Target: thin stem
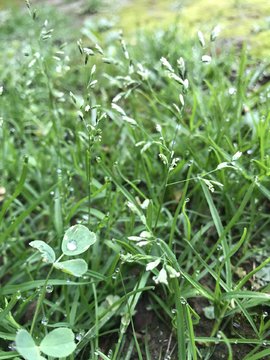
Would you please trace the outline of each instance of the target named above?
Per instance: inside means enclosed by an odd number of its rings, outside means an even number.
[[[54,265],[52,265],[50,270],[45,281],[40,298],[39,298],[35,312],[32,323],[30,331],[30,335],[34,334],[33,333],[34,328],[35,324],[39,311],[41,305],[45,297],[46,291],[46,287],[49,280],[51,274],[54,268]]]

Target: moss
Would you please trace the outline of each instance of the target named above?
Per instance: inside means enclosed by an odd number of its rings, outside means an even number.
[[[265,58],[269,58],[270,54],[269,44],[270,30],[267,31],[262,32],[258,33],[255,37],[254,35],[250,41],[251,48],[250,53],[250,54],[258,58],[259,59]]]
[[[264,31],[256,34],[253,30],[263,23],[267,23],[263,28],[270,26],[265,19],[266,14],[270,14],[270,2],[263,0],[229,0],[189,0],[182,3],[178,2],[179,6],[179,11],[173,10],[173,5],[175,9],[177,4],[169,0],[134,0],[121,9],[121,20],[123,31],[127,34],[133,31],[138,27],[153,29],[162,27],[166,28],[175,21],[175,17],[179,12],[179,18],[180,28],[182,29],[181,36],[194,37],[199,29],[203,32],[207,40],[212,29],[217,24],[221,25],[222,31],[221,36],[225,38],[237,38],[246,39],[251,48],[250,53],[259,58],[269,56],[267,48],[267,38],[269,35],[269,31]]]
[[[198,29],[203,32],[206,40],[209,39],[210,33],[213,27],[219,24],[222,29],[221,36],[225,38],[235,38],[246,39],[250,49],[250,53],[261,59],[269,56],[268,44],[270,25],[265,18],[267,14],[270,14],[270,1],[260,0],[191,0],[182,1],[161,0],[130,0],[127,5],[122,7],[120,13],[121,23],[119,25],[127,36],[139,27],[150,29],[167,28],[174,23],[177,13],[179,16],[180,36],[188,38],[196,36]],[[21,4],[21,0],[1,0],[0,9],[11,7]],[[259,29],[263,30],[256,33],[254,29]]]
[[[4,9],[11,8],[15,7],[13,6],[18,6],[22,4],[22,1],[20,0],[1,0],[0,3],[0,11]],[[25,5],[24,3],[23,1],[23,5]]]

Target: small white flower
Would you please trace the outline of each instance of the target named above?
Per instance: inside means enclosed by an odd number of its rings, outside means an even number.
[[[123,109],[119,106],[113,103],[112,102],[111,107],[117,111],[119,113],[124,116],[126,115]]]
[[[211,56],[207,55],[203,55],[205,56],[202,56],[202,62],[206,64],[209,64],[211,61]]]
[[[237,153],[232,157],[232,161],[236,161],[237,160],[241,157],[242,153],[243,152],[237,151]]]
[[[140,237],[142,238],[151,239],[152,238],[152,234],[151,233],[147,231],[144,231],[140,233]]]
[[[215,41],[215,39],[219,36],[221,29],[219,25],[217,26],[213,29],[213,30],[211,34],[210,41],[211,39],[211,42]]]
[[[182,104],[183,107],[184,105],[184,99],[181,93],[179,96],[181,104]]]
[[[184,85],[184,82],[180,77],[173,73],[169,73],[168,76],[170,78],[172,78],[179,83],[179,84]]]
[[[180,272],[176,272],[176,270],[170,266],[168,265],[167,264],[166,269],[168,273],[170,278],[180,277],[178,276],[180,276]]]
[[[139,241],[141,242],[137,243],[137,246],[141,247],[144,246],[148,244],[148,241]]]
[[[188,79],[186,79],[184,80],[184,84],[183,84],[185,89],[188,90],[189,86],[189,82]]]
[[[165,155],[163,154],[159,154],[159,156],[161,159],[163,163],[163,164],[167,165],[168,163],[168,161]]]
[[[228,163],[226,162],[222,162],[224,163],[220,163],[217,167],[217,169],[221,169],[228,166]]]
[[[127,205],[134,214],[136,214],[140,215],[140,213],[136,206],[132,203],[130,202],[128,202]]]
[[[160,259],[158,259],[155,261],[147,264],[146,268],[146,272],[147,271],[151,270],[155,268],[159,265],[160,261]]]
[[[129,235],[128,240],[133,241],[140,241],[143,239],[140,237],[134,236],[130,236]]]
[[[149,199],[148,199],[144,200],[145,201],[141,204],[141,208],[143,209],[146,209],[148,207],[149,203]]]
[[[163,131],[162,130],[160,125],[158,123],[156,126],[156,130],[159,132]]]
[[[169,62],[168,62],[166,58],[162,57],[160,60],[164,67],[166,67],[169,71],[174,72],[174,71],[171,66]]]
[[[203,35],[201,31],[198,31],[198,38],[201,45],[203,48],[205,45],[205,41]]]
[[[158,277],[155,279],[155,283],[157,284],[159,283],[163,283],[167,285],[168,285],[167,277],[167,273],[165,269],[163,267],[162,269],[159,273]]]

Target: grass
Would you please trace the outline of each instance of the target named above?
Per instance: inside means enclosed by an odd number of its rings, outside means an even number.
[[[1,291],[0,296],[0,359],[54,359],[130,359],[132,355],[140,359],[153,359],[156,350],[149,347],[147,337],[141,342],[136,333],[135,312],[143,298],[154,317],[165,324],[177,346],[159,350],[159,358],[192,359],[210,358],[212,351],[221,349],[225,358],[262,359],[270,355],[268,306],[269,298],[269,150],[269,89],[263,78],[266,68],[249,57],[244,46],[241,53],[232,48],[220,52],[218,46],[219,38],[207,44],[210,34],[204,34],[206,45],[202,47],[197,40],[176,36],[179,32],[177,19],[167,30],[150,31],[138,30],[133,39],[127,40],[113,29],[94,34],[100,42],[98,47],[86,37],[81,40],[68,38],[58,30],[58,15],[53,12],[40,12],[33,22],[33,9],[29,6],[29,14],[4,13],[0,58],[1,85],[0,108],[1,167],[0,260]],[[149,323],[147,331],[155,337],[155,332]],[[201,60],[206,55],[211,57],[210,64]]]

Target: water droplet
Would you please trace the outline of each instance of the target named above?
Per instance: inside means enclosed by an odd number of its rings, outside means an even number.
[[[268,312],[265,311],[263,314],[263,317],[267,317],[268,316]]]
[[[70,281],[68,278],[66,282],[69,283]]]
[[[57,173],[60,174],[62,173],[62,170],[61,169],[57,169]]]
[[[176,313],[176,309],[173,309],[172,312],[172,314],[175,314]]]
[[[100,157],[96,157],[96,161],[99,163],[101,160],[101,158]]]
[[[218,245],[217,248],[218,251],[222,249],[222,246],[220,245]]]
[[[185,201],[188,202],[190,201],[190,198],[186,198]]]
[[[220,340],[222,337],[222,335],[221,334],[217,334],[217,338]]]
[[[234,340],[236,341],[233,343],[237,344],[238,342],[238,340]]]
[[[43,325],[47,325],[49,321],[49,319],[45,317],[41,320],[41,322]]]
[[[53,286],[51,285],[47,285],[46,288],[46,292],[48,293],[52,293],[53,291]]]
[[[85,333],[84,331],[80,332],[76,335],[76,340],[80,341],[83,337]]]
[[[267,345],[267,341],[264,341],[263,344],[265,347]]]
[[[41,287],[39,285],[36,289],[37,292],[40,292],[41,291]]]
[[[52,192],[51,190],[50,195],[52,195],[53,197],[54,193],[53,190]]]
[[[9,344],[8,348],[12,351],[16,351],[17,349],[15,345],[16,345],[15,342],[11,342],[13,343]]]
[[[95,355],[99,355],[98,351],[100,351],[100,348],[96,348],[96,350],[94,352]]]
[[[113,353],[111,349],[108,351],[107,357],[110,358],[111,358],[112,354]]]
[[[73,251],[77,249],[77,244],[75,240],[71,240],[71,241],[67,243],[67,249],[71,251]]]
[[[19,290],[16,294],[16,298],[19,299],[21,298],[21,294]]]
[[[180,301],[182,305],[185,305],[186,303],[186,301],[183,296],[180,296]]]

